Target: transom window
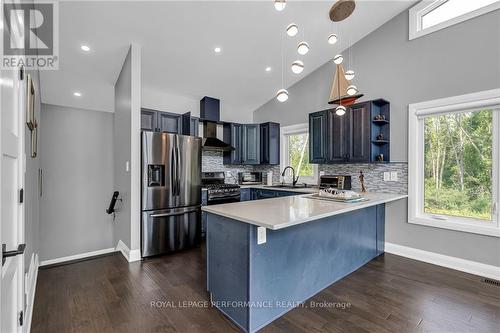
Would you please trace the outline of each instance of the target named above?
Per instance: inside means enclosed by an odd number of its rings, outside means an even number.
[[[500,89],[410,105],[409,130],[409,222],[465,231],[500,236],[498,205],[500,184],[500,160],[499,156],[500,144],[499,126],[500,102]]]
[[[282,128],[281,131],[281,171],[287,166],[292,166],[299,177],[298,182],[301,183],[316,184],[318,179],[317,174],[317,164],[309,164],[309,139],[308,124],[301,124]],[[291,173],[287,173],[286,182],[291,181]]]
[[[464,21],[496,9],[500,8],[500,3],[496,0],[435,0],[433,1],[422,1],[410,9],[409,21],[409,38],[410,40]]]

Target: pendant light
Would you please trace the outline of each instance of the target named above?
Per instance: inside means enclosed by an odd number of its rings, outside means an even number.
[[[340,64],[343,62],[343,56],[340,54],[336,54],[338,55],[334,56],[333,60],[335,64],[339,65]]]
[[[345,115],[346,111],[346,109],[342,104],[342,100],[340,86],[341,86],[340,81],[340,69],[339,71],[337,67],[337,77],[338,82],[337,86],[337,90],[339,98],[339,104],[336,108],[335,111],[336,115],[341,116]],[[339,67],[341,66],[339,65],[336,66]]]
[[[280,102],[282,103],[288,100],[288,92],[286,89],[282,88],[278,90],[276,94],[276,99]],[[283,42],[283,36],[281,39],[281,57],[282,69],[281,86],[284,87],[284,61]]]
[[[341,116],[345,115],[346,111],[346,108],[342,105],[340,105],[336,107],[335,111],[336,115]]]
[[[294,74],[299,74],[303,72],[304,68],[304,63],[302,61],[298,60],[297,60],[293,62],[291,66],[291,69]]]
[[[297,47],[297,51],[300,55],[304,55],[308,53],[309,51],[309,46],[307,42],[300,42]]]
[[[355,85],[351,85],[347,87],[347,91],[346,91],[349,96],[353,96],[357,94],[358,91],[356,86]]]
[[[274,6],[277,11],[283,11],[285,9],[286,5],[286,0],[274,0]]]
[[[298,26],[295,24],[293,23],[289,25],[288,26],[286,29],[286,34],[287,32],[288,36],[293,37],[298,34],[299,29],[298,31]]]
[[[332,45],[336,44],[338,39],[337,35],[333,33],[329,35],[328,39],[328,43]]]
[[[345,78],[350,81],[354,79],[355,75],[355,72],[352,70],[347,70],[345,73]]]

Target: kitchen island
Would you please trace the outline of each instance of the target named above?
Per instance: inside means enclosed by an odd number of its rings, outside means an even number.
[[[246,332],[255,332],[338,280],[349,274],[384,252],[385,204],[406,197],[405,195],[374,193],[366,193],[367,201],[355,203],[343,203],[314,199],[306,195],[301,195],[202,207],[207,214],[207,289],[215,306]]]

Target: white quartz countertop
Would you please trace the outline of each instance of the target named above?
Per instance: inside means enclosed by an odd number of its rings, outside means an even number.
[[[272,230],[276,230],[348,212],[394,201],[402,199],[407,197],[407,195],[382,193],[365,193],[364,195],[369,201],[354,203],[345,203],[306,198],[311,195],[301,195],[249,201],[207,206],[203,206],[202,210],[206,212],[211,213],[247,223],[267,228]]]
[[[301,193],[318,193],[319,189],[316,185],[316,187],[300,187],[300,184],[296,187],[281,187],[277,185],[275,186],[262,185],[258,184],[256,185],[241,185],[240,188],[243,189],[247,188],[260,189],[278,191],[294,192]]]

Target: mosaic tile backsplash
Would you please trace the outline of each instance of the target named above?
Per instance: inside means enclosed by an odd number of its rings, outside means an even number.
[[[378,192],[403,194],[407,193],[408,179],[408,167],[407,163],[401,162],[396,163],[364,164],[321,164],[318,166],[319,172],[324,172],[325,174],[342,175],[351,175],[352,179],[352,187],[355,192],[361,189],[358,177],[361,169],[365,177],[365,185],[368,191]],[[279,166],[243,166],[224,165],[222,152],[210,151],[204,151],[202,157],[202,172],[224,171],[226,175],[226,182],[231,183],[237,183],[238,172],[251,171],[258,171],[263,172],[265,176],[269,170],[273,172],[273,183],[280,183],[280,170]],[[398,176],[398,181],[384,181],[383,176],[383,172],[397,172]]]

